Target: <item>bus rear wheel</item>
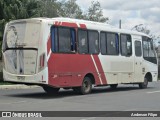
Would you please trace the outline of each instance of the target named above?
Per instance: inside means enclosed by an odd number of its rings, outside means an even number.
[[[80,88],[80,93],[84,95],[87,94],[89,94],[91,92],[92,88],[92,83],[90,78],[89,77],[85,77],[83,81],[82,86]]]
[[[144,81],[145,82],[139,83],[139,87],[140,89],[144,89],[147,88],[148,84],[148,80],[145,76]]]
[[[53,94],[57,94],[60,89],[61,88],[55,88],[48,86],[42,86],[45,92],[48,94],[52,95]]]
[[[91,78],[87,77],[85,77],[82,83],[82,86],[73,88],[74,91],[83,95],[88,94],[90,93],[92,89],[92,85]]]

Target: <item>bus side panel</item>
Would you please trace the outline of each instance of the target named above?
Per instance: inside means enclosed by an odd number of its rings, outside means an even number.
[[[103,70],[107,79],[107,83],[110,84],[128,83],[133,83],[134,69],[133,65],[134,57],[132,56],[128,57],[122,56],[118,56],[102,55],[100,53],[99,58],[100,59],[103,69]]]
[[[106,84],[106,81],[103,74],[102,70],[103,70],[101,66],[100,65],[99,66],[100,62],[98,64],[98,57],[97,55],[97,59],[95,55],[94,56],[92,60],[92,58],[91,55],[87,55],[71,54],[51,54],[50,59],[48,60],[49,78],[49,85],[51,85],[57,87],[66,87],[81,86],[83,79],[84,78],[86,74],[90,73],[94,75],[96,85],[100,85],[102,80],[103,85],[104,84]],[[100,76],[97,72],[97,70],[98,69],[101,74],[102,72],[102,76],[100,79],[99,75]],[[94,64],[93,59],[96,60]],[[97,63],[96,64],[96,67],[95,67],[95,63]]]

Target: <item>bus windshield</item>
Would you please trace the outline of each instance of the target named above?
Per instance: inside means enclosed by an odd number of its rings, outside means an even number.
[[[40,29],[41,25],[39,23],[29,22],[20,22],[16,23],[12,23],[8,25],[5,31],[3,45],[3,50],[6,50],[8,48],[17,48],[21,47],[28,48],[38,48],[38,43],[40,36]]]

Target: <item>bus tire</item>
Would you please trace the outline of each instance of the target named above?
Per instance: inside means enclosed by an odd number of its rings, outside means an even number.
[[[116,89],[118,85],[119,84],[111,84],[110,87],[112,89]]]
[[[47,94],[54,95],[52,94],[57,94],[60,89],[61,88],[55,88],[47,86],[42,86],[44,90]]]
[[[92,91],[92,85],[91,78],[89,77],[85,77],[83,81],[81,86],[79,87],[73,88],[74,91],[78,93],[83,95],[88,94]]]
[[[147,88],[148,82],[148,80],[145,76],[144,81],[145,82],[139,83],[139,87],[140,89],[144,89]]]

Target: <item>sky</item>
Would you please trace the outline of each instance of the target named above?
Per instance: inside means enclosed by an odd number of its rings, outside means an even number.
[[[109,24],[110,24],[117,27],[119,26],[119,21],[121,18],[122,22],[122,28],[128,29],[132,29],[135,25],[143,24],[146,27],[151,30],[151,33],[155,35],[160,37],[160,0],[96,0],[99,1],[103,10],[103,14],[104,16],[109,18]],[[77,4],[85,11],[90,5],[92,0],[77,0]]]

